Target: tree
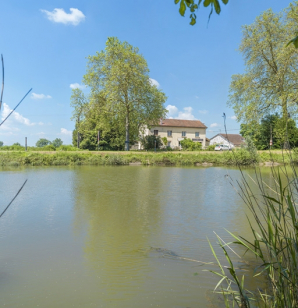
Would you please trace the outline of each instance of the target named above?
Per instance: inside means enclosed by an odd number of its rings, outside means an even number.
[[[190,24],[193,25],[196,23],[196,16],[195,12],[199,7],[199,6],[203,1],[203,6],[206,7],[210,7],[210,12],[209,19],[212,14],[214,9],[217,14],[220,14],[221,10],[220,1],[218,0],[203,0],[196,0],[198,1],[192,0],[175,0],[175,4],[179,4],[179,12],[181,16],[184,16],[186,11],[189,10],[191,14],[190,15],[190,20],[191,18]],[[229,0],[221,0],[222,4],[227,4]]]
[[[0,147],[2,147],[4,143],[1,141],[0,142]]]
[[[55,138],[57,139],[53,140],[51,144],[55,147],[57,148],[58,147],[62,146],[63,142],[60,138]]]
[[[101,97],[103,104],[102,112],[107,120],[113,119],[111,123],[121,123],[125,129],[125,150],[129,150],[130,136],[132,130],[137,136],[140,129],[146,125],[153,125],[158,123],[159,119],[165,117],[166,111],[163,104],[166,100],[165,94],[152,85],[148,74],[149,70],[145,59],[139,54],[139,50],[126,42],[120,42],[117,38],[111,37],[106,41],[106,50],[97,52],[95,56],[89,56],[88,61],[87,72],[84,76],[84,83],[90,87],[91,91],[91,100],[95,100],[99,97]]]
[[[43,147],[51,144],[51,141],[48,140],[44,138],[39,139],[36,143],[36,147]]]
[[[72,108],[73,106],[73,111],[72,115],[71,120],[73,120],[77,123],[75,124],[76,128],[76,131],[77,135],[76,139],[78,143],[73,145],[78,147],[80,147],[80,136],[79,138],[80,130],[80,126],[81,122],[84,118],[84,112],[86,111],[87,105],[87,100],[84,94],[81,89],[76,88],[72,90],[71,100],[70,104]]]
[[[288,120],[288,113],[297,113],[298,86],[298,78],[297,69],[298,51],[292,46],[286,49],[286,42],[288,41],[293,30],[298,21],[298,3],[296,3],[289,8],[278,14],[274,14],[271,9],[266,11],[260,16],[256,20],[252,25],[247,25],[243,27],[243,36],[239,51],[243,54],[247,71],[243,74],[232,75],[228,105],[233,108],[238,121],[244,120],[248,123],[262,118],[267,114],[277,112],[281,113],[285,128]]]
[[[258,150],[266,150],[270,148],[270,140],[274,141],[271,147],[273,149],[279,149],[283,148],[286,140],[291,148],[298,146],[298,129],[294,120],[292,119],[288,119],[287,126],[285,126],[282,118],[277,114],[267,115],[261,119],[260,123],[256,122],[252,124],[241,124],[240,133],[244,138],[250,137],[252,141]]]
[[[12,145],[13,146],[20,146],[22,145],[18,142],[17,142]]]

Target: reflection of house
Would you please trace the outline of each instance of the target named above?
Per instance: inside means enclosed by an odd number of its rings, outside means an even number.
[[[199,120],[191,120],[169,119],[160,120],[160,123],[150,129],[146,128],[144,132],[143,136],[150,135],[157,135],[161,137],[161,138],[166,137],[168,142],[168,146],[174,148],[180,146],[180,141],[187,138],[193,141],[202,143],[202,147],[204,148],[206,144],[206,131],[207,127]],[[140,144],[138,148],[141,148]]]
[[[210,145],[214,145],[221,144],[231,146],[232,148],[235,147],[240,147],[245,141],[245,140],[241,135],[237,134],[217,134],[217,135],[211,138],[210,139]]]

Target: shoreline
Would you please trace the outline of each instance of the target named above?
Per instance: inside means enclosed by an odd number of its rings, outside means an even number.
[[[148,166],[200,166],[204,167],[213,166],[254,166],[252,165],[268,166],[285,165],[291,162],[298,163],[298,156],[294,152],[290,155],[286,153],[262,152],[258,153],[257,160],[250,155],[248,151],[244,150],[236,150],[238,151],[216,152],[155,152],[100,152],[78,151],[54,151],[50,152],[34,151],[0,151],[0,166],[57,166],[62,165],[66,166],[71,165],[126,165],[135,166],[139,165]]]

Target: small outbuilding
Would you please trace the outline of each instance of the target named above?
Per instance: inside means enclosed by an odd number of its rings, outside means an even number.
[[[240,147],[244,142],[245,144],[245,139],[239,134],[218,134],[211,138],[210,139],[210,145],[221,145],[221,144],[230,146],[232,148],[236,147]]]

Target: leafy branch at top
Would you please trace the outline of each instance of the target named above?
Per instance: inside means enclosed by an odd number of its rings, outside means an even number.
[[[191,0],[175,0],[175,4],[179,4],[179,12],[181,16],[185,16],[185,12],[189,9],[191,13],[190,16],[190,20],[191,18],[190,24],[193,25],[196,23],[196,16],[195,12],[199,7],[199,6],[203,1],[203,6],[206,7],[210,7],[210,10],[209,19],[212,14],[214,9],[217,14],[220,14],[221,10],[220,0],[197,0],[199,1]],[[222,4],[227,4],[229,0],[221,0]]]

